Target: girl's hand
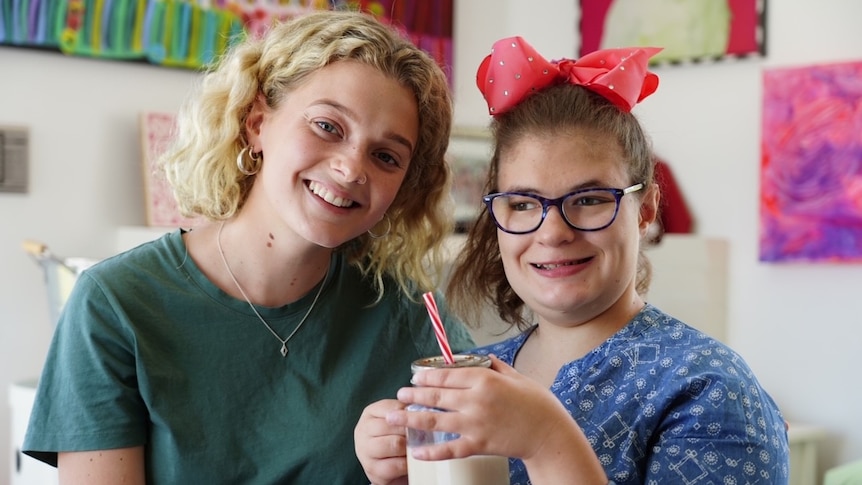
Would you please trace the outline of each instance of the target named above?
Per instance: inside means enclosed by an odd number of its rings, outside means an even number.
[[[391,426],[457,433],[461,436],[449,442],[413,448],[409,450],[416,459],[440,460],[478,455],[497,455],[523,459],[533,483],[608,483],[602,467],[582,431],[556,396],[546,388],[492,356],[492,368],[460,368],[428,370],[415,374],[413,380],[415,387],[400,388],[397,395],[399,401],[444,409],[449,412],[409,412],[403,408],[390,409],[386,415],[386,421]]]
[[[419,372],[412,377],[414,386],[398,390],[397,398],[405,404],[414,403],[447,410],[447,413],[409,412],[402,408],[390,410],[386,417],[390,426],[460,433],[460,438],[441,445],[416,447],[414,457],[435,460],[465,457],[476,454],[488,454],[528,459],[534,455],[549,434],[553,434],[560,421],[567,422],[568,427],[575,423],[553,394],[534,381],[520,374],[514,369],[493,356],[491,368],[467,368],[437,369]]]
[[[367,406],[362,413],[354,431],[355,452],[367,476],[373,485],[407,485],[406,436],[406,430],[404,426],[388,424],[384,418],[391,412],[404,409],[406,405],[396,400],[381,400]]]

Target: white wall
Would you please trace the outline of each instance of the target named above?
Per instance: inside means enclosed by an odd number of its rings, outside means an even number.
[[[26,125],[30,131],[30,185],[28,194],[0,193],[0,483],[5,483],[9,475],[10,438],[8,388],[11,382],[39,375],[53,328],[48,315],[46,289],[41,268],[20,247],[25,238],[43,241],[60,256],[82,256],[100,258],[112,253],[115,247],[115,228],[121,225],[145,224],[137,113],[143,110],[176,111],[196,76],[193,72],[152,66],[64,56],[59,53],[0,47],[0,124]]]
[[[862,4],[853,0],[770,0],[767,31],[769,55],[766,59],[657,69],[662,81],[658,92],[635,109],[653,138],[658,153],[670,163],[696,217],[700,234],[729,240],[729,343],[745,357],[790,420],[825,426],[831,439],[821,456],[821,468],[862,457],[862,390],[856,376],[858,347],[862,339],[862,298],[858,298],[862,265],[768,265],[757,262],[761,72],[767,67],[862,59],[862,38],[858,26]],[[31,181],[29,194],[0,194],[0,412],[0,484],[9,474],[7,387],[9,383],[39,374],[51,331],[41,270],[19,247],[22,239],[39,239],[63,256],[105,257],[115,249],[116,227],[145,223],[137,126],[137,112],[147,109],[175,111],[195,78],[194,73],[145,65],[66,57],[55,53],[0,47],[0,124],[26,125],[31,129]],[[475,68],[497,38],[521,34],[548,58],[571,57],[577,52],[577,0],[545,0],[537,3],[514,0],[456,0],[456,124],[481,127],[487,122],[486,109],[475,87]]]

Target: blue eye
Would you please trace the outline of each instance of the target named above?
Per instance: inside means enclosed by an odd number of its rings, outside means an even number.
[[[338,133],[338,131],[337,127],[333,124],[326,121],[315,121],[315,124],[325,131],[329,133]]]

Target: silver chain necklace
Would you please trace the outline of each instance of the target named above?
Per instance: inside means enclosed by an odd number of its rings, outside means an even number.
[[[305,322],[313,309],[320,296],[325,285],[328,274],[328,270],[321,285],[310,306],[303,318],[291,333],[286,338],[282,339],[264,319],[260,314],[239,283],[232,271],[229,265],[221,245],[221,235],[225,222],[223,221],[220,226],[217,235],[217,247],[223,263],[227,272],[251,309],[257,317],[275,338],[282,344],[280,352],[284,358],[288,353],[287,343],[297,332]]]

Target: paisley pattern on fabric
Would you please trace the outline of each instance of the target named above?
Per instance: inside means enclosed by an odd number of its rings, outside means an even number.
[[[581,359],[568,363],[560,369],[551,389],[584,431],[611,481],[617,484],[787,484],[789,479],[789,446],[784,420],[776,404],[760,385],[745,361],[730,348],[648,304],[628,325]],[[516,337],[478,349],[475,353],[496,355],[510,365],[534,328]],[[510,480],[512,485],[531,484],[522,461],[510,458]]]

